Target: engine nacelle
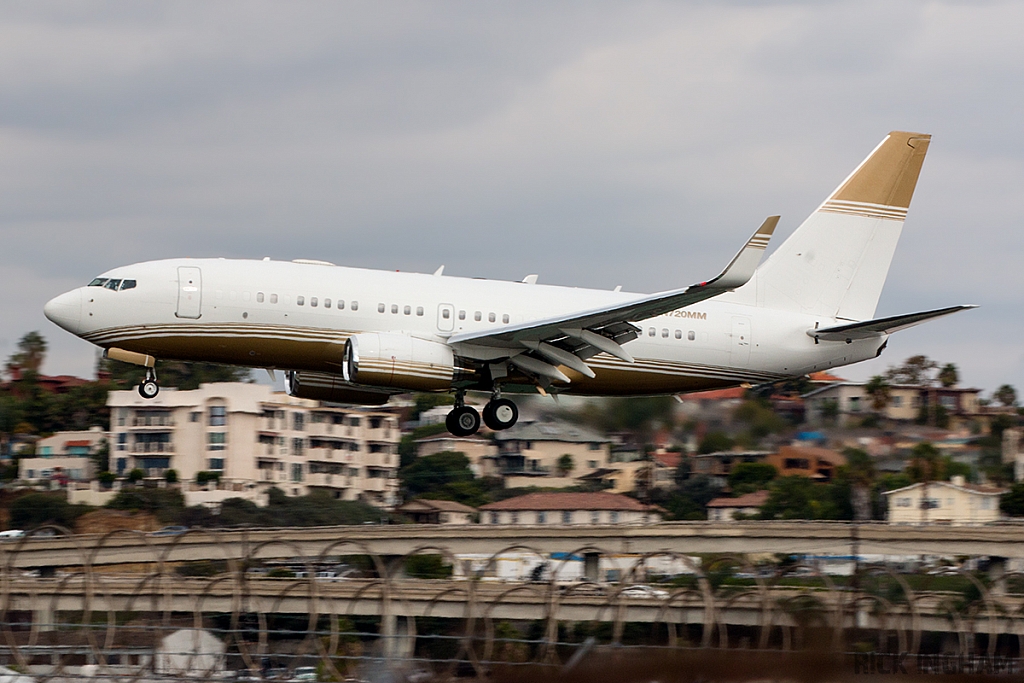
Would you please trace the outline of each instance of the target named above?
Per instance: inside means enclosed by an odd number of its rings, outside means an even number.
[[[357,387],[346,381],[340,376],[334,374],[302,371],[291,371],[286,374],[286,389],[290,396],[321,401],[362,405],[384,405],[394,392],[373,389],[369,387]]]
[[[399,388],[407,390],[428,391],[446,390],[450,388],[456,373],[455,357],[452,349],[447,344],[415,338],[407,335],[391,333],[360,333],[348,338],[345,345],[343,363],[343,379],[357,384]]]

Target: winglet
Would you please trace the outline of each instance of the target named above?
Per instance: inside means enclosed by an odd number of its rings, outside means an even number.
[[[780,216],[769,216],[762,224],[726,267],[721,274],[709,281],[693,285],[693,289],[712,286],[717,289],[732,290],[742,286],[750,280],[759,264],[770,239],[779,221]]]

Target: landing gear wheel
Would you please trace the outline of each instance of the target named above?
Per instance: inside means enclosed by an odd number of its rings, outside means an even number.
[[[446,417],[446,426],[449,432],[456,436],[470,436],[476,433],[480,426],[481,421],[479,413],[471,407],[467,406],[460,406],[452,410]]]
[[[151,379],[147,379],[139,385],[139,394],[145,399],[152,399],[156,397],[159,392],[159,387],[156,381]]]
[[[507,429],[515,425],[518,419],[518,409],[515,403],[511,400],[499,398],[500,399],[494,399],[487,403],[483,410],[482,418],[485,424],[492,430],[497,431]]]

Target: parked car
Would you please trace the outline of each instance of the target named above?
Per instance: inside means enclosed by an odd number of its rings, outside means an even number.
[[[173,525],[171,526],[166,526],[149,534],[151,536],[173,536],[180,535],[188,531],[189,527],[177,525]]]
[[[0,541],[7,541],[16,539],[24,537],[25,533],[24,530],[16,529],[11,529],[0,532]]]
[[[289,681],[295,683],[310,681],[317,681],[318,677],[316,668],[311,666],[304,666],[302,667],[296,667]]]

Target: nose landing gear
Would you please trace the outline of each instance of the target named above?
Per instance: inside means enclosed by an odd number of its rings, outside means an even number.
[[[475,409],[464,404],[464,392],[457,392],[455,406],[446,418],[446,426],[449,432],[456,436],[469,436],[478,432],[481,422],[481,416]],[[491,430],[498,431],[512,427],[518,421],[518,409],[515,403],[510,400],[501,398],[500,393],[496,391],[492,398],[483,409],[483,421]]]
[[[143,399],[153,399],[159,394],[159,387],[154,368],[147,368],[145,380],[139,385],[139,392]]]

